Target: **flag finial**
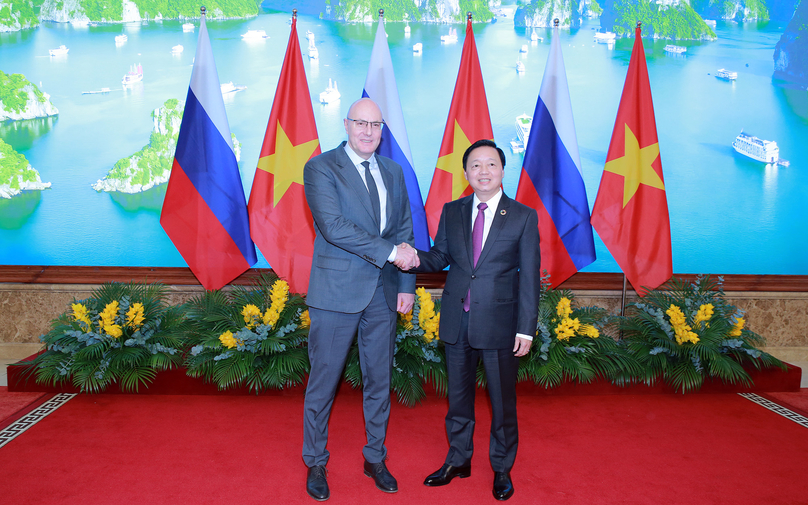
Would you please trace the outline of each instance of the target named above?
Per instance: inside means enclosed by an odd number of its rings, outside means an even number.
[[[297,15],[297,9],[293,9],[293,19],[297,20],[296,19]]]
[[[384,10],[385,9],[381,8],[379,10],[379,17],[382,18],[384,14]]]
[[[467,20],[470,21],[472,20],[472,13],[470,10],[467,14]]]
[[[553,22],[554,23],[554,27],[557,28],[559,27],[559,24],[560,22],[558,18],[555,18]]]
[[[635,36],[639,38],[640,36],[641,38],[641,23],[639,20],[636,25]]]
[[[201,6],[200,8],[201,16],[204,17],[206,13],[206,8],[205,6]]]

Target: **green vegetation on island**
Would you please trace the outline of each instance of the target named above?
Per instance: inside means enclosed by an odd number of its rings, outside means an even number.
[[[489,22],[493,17],[486,0],[458,0],[459,12],[455,13],[445,12],[441,13],[435,0],[429,0],[417,3],[413,0],[345,0],[335,1],[325,0],[324,4],[331,13],[325,17],[352,22],[361,22],[367,18],[376,19],[380,8],[384,8],[384,17],[386,21],[399,22],[406,20],[416,22],[425,22],[438,20],[459,23],[465,22],[468,11],[472,13],[474,22]]]
[[[32,168],[29,162],[24,155],[14,150],[12,146],[0,139],[0,198],[9,198],[19,194],[23,190],[40,190],[50,187],[50,183],[42,183],[38,171]]]
[[[705,19],[731,19],[739,22],[756,21],[769,21],[769,11],[764,0],[693,0],[691,3],[692,7]]]
[[[683,2],[676,5],[662,5],[646,0],[613,0],[613,24],[611,28],[603,23],[604,19],[602,16],[602,27],[616,33],[618,37],[633,36],[638,21],[642,23],[642,37],[651,37],[659,39],[689,40],[712,40],[716,38],[716,34],[693,9],[689,4]]]
[[[29,0],[24,0],[19,2],[7,3],[0,3],[0,32],[7,31],[17,31],[22,29],[38,27],[39,23],[38,14],[42,0],[33,1]]]
[[[184,110],[184,102],[177,99],[168,99],[163,106],[153,111],[152,116],[155,126],[150,135],[149,143],[140,150],[132,155],[118,160],[104,178],[93,184],[93,188],[98,191],[118,191],[126,193],[138,193],[167,182],[171,171]],[[237,159],[239,159],[241,146],[234,134],[231,135]]]
[[[84,15],[90,22],[110,22],[114,23],[135,20],[137,19],[124,19],[124,3],[120,0],[46,0],[43,5],[42,14],[42,19],[65,20],[58,18],[57,14],[66,14],[69,19],[84,19]],[[200,3],[186,0],[132,0],[141,19],[198,19],[200,15]],[[207,19],[240,18],[253,17],[258,15],[260,2],[256,0],[212,0],[205,2]],[[132,15],[130,11],[128,18]]]
[[[21,74],[7,74],[0,70],[0,121],[9,119],[12,113],[20,115],[26,111],[27,104],[29,100],[29,91],[34,94],[36,101],[44,104],[48,102],[47,98],[38,87],[31,83]]]

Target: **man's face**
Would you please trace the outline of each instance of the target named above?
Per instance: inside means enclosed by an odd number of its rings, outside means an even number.
[[[486,146],[481,146],[470,152],[467,161],[466,168],[464,175],[478,197],[482,201],[486,201],[496,194],[501,187],[504,171],[498,152],[495,148]]]
[[[379,145],[381,138],[381,128],[374,128],[371,123],[378,123],[382,122],[382,113],[376,104],[369,100],[361,100],[353,105],[349,111],[348,118],[344,120],[344,124],[348,138],[348,144],[354,152],[364,159],[369,159]],[[356,124],[360,121],[366,123],[361,128]]]

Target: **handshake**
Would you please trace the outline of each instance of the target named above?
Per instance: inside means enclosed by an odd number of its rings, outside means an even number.
[[[396,257],[393,263],[400,269],[404,271],[407,271],[420,265],[420,261],[416,249],[404,242],[397,246],[396,247]]]

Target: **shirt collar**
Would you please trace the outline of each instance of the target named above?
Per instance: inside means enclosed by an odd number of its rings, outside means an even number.
[[[500,201],[503,194],[501,187],[497,193],[493,196],[486,202],[488,206],[486,212],[494,213],[498,207]],[[473,197],[473,207],[476,211],[477,207],[481,202],[478,197],[476,192]]]
[[[359,167],[362,162],[366,161],[370,161],[370,166],[373,167],[376,163],[375,158],[376,157],[372,155],[368,160],[366,160],[361,157],[346,143],[344,149],[346,153],[352,162],[356,166],[354,167]]]

